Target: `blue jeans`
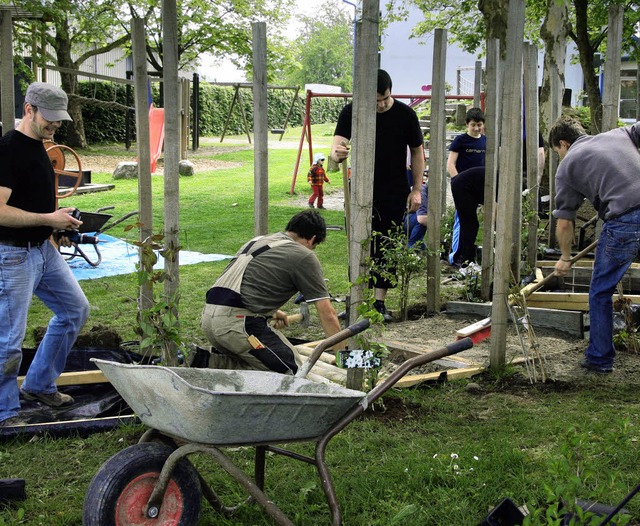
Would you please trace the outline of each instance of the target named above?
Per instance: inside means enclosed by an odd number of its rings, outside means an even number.
[[[423,241],[427,228],[417,221],[417,213],[413,212],[406,215],[404,227],[408,240],[408,247],[411,248],[417,245],[416,248],[424,250],[426,246]]]
[[[589,362],[595,365],[606,367],[612,367],[615,354],[615,349],[613,343],[613,306],[612,297],[617,285],[636,257],[640,252],[640,210],[635,210],[617,218],[605,222],[598,242],[589,294],[590,322],[590,341],[585,354]]]
[[[4,326],[0,334],[0,421],[17,415],[20,408],[17,378],[22,358],[22,344],[26,331],[28,310],[34,293],[54,314],[27,373],[22,386],[26,391],[34,393],[52,393],[56,391],[55,381],[64,369],[68,354],[88,316],[89,304],[83,292],[64,259],[50,242],[46,241],[41,247],[25,248],[0,244],[0,317]]]

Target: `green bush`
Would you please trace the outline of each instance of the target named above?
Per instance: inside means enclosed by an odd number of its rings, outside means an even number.
[[[246,133],[241,108],[244,113],[249,130],[253,132],[253,93],[251,89],[241,88],[230,115],[231,105],[234,99],[235,88],[231,86],[220,86],[208,84],[200,84],[200,135],[207,136],[221,136],[224,130],[226,135],[238,135]],[[298,126],[303,124],[305,100],[305,94],[299,95],[292,108],[293,90],[273,89],[268,92],[267,109],[268,113],[268,127],[273,128],[283,128],[288,114],[291,109],[287,126]],[[340,98],[321,98],[315,97],[311,105],[311,122],[315,124],[335,122],[346,101]],[[225,123],[228,118],[228,123],[225,131]]]

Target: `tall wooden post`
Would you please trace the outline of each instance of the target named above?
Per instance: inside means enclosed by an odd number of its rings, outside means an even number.
[[[163,73],[165,120],[164,178],[164,219],[165,271],[168,277],[164,282],[164,293],[173,305],[174,316],[178,319],[178,303],[180,283],[179,262],[179,253],[177,249],[179,245],[180,215],[179,169],[181,140],[180,117],[181,104],[178,71],[177,11],[176,0],[163,0],[162,9]],[[166,343],[168,352],[163,358],[168,365],[177,365],[177,344],[171,341]]]
[[[427,312],[440,312],[440,288],[441,274],[440,263],[441,227],[442,217],[445,210],[442,197],[446,192],[447,185],[445,157],[446,153],[445,79],[446,61],[447,31],[443,29],[434,29],[434,51],[432,77],[433,81],[432,88],[430,130],[429,181],[429,194],[427,218]]]
[[[527,261],[531,269],[535,267],[537,259],[537,239],[538,219],[537,208],[539,192],[538,176],[540,168],[538,154],[539,114],[537,72],[538,68],[538,48],[532,44],[524,43],[524,74],[525,128],[527,160],[527,171],[526,175],[528,192],[526,199],[528,206],[529,216],[527,234]]]
[[[499,106],[500,98],[500,41],[496,38],[488,38],[487,43],[486,74],[486,95],[485,125],[487,141],[485,160],[485,171],[483,237],[482,254],[482,269],[481,296],[483,300],[487,301],[491,299],[494,268],[495,218],[495,203],[498,163],[498,146],[500,134]]]
[[[507,25],[506,54],[503,97],[501,146],[500,155],[500,178],[498,192],[497,231],[492,314],[492,332],[490,356],[490,367],[495,368],[504,365],[506,352],[506,333],[508,317],[508,308],[507,304],[511,279],[513,246],[514,241],[519,244],[519,239],[513,239],[513,228],[515,208],[514,197],[517,188],[519,193],[521,187],[522,159],[522,44],[524,36],[524,24],[525,0],[510,0],[509,5],[509,12]]]
[[[138,207],[141,226],[139,230],[139,241],[142,242],[150,236],[153,230],[151,169],[149,113],[148,90],[148,79],[146,60],[146,42],[144,20],[134,16],[131,21],[132,31],[132,42],[135,100],[136,136],[138,163]],[[153,291],[150,283],[145,283],[140,288],[139,309],[144,310],[152,307],[153,297]]]
[[[254,230],[255,235],[265,235],[268,231],[268,145],[267,104],[267,57],[266,24],[262,22],[256,22],[252,24],[253,40],[253,76],[254,126],[254,215],[255,219]]]
[[[474,107],[481,107],[481,96],[483,81],[483,76],[482,61],[476,61],[475,64],[474,87],[474,98],[473,103]]]

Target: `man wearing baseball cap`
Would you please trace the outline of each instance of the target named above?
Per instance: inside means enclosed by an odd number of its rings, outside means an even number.
[[[88,301],[64,259],[49,239],[53,231],[77,229],[82,222],[69,215],[74,209],[69,207],[56,209],[55,174],[42,140],[52,139],[62,120],[71,120],[67,110],[67,96],[63,90],[50,84],[37,82],[29,86],[25,95],[24,114],[16,129],[8,132],[0,139],[0,262],[0,319],[4,320],[4,328],[0,335],[0,427],[18,425],[19,392],[25,399],[56,407],[73,403],[73,398],[58,391],[55,381],[64,369],[68,354],[88,316],[89,308]],[[26,332],[27,316],[33,293],[54,313],[19,391],[17,377],[22,358],[22,343]]]

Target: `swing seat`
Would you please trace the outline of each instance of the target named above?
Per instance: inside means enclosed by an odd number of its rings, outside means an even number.
[[[272,134],[277,135],[283,135],[285,132],[285,130],[281,128],[275,128],[270,130]]]

